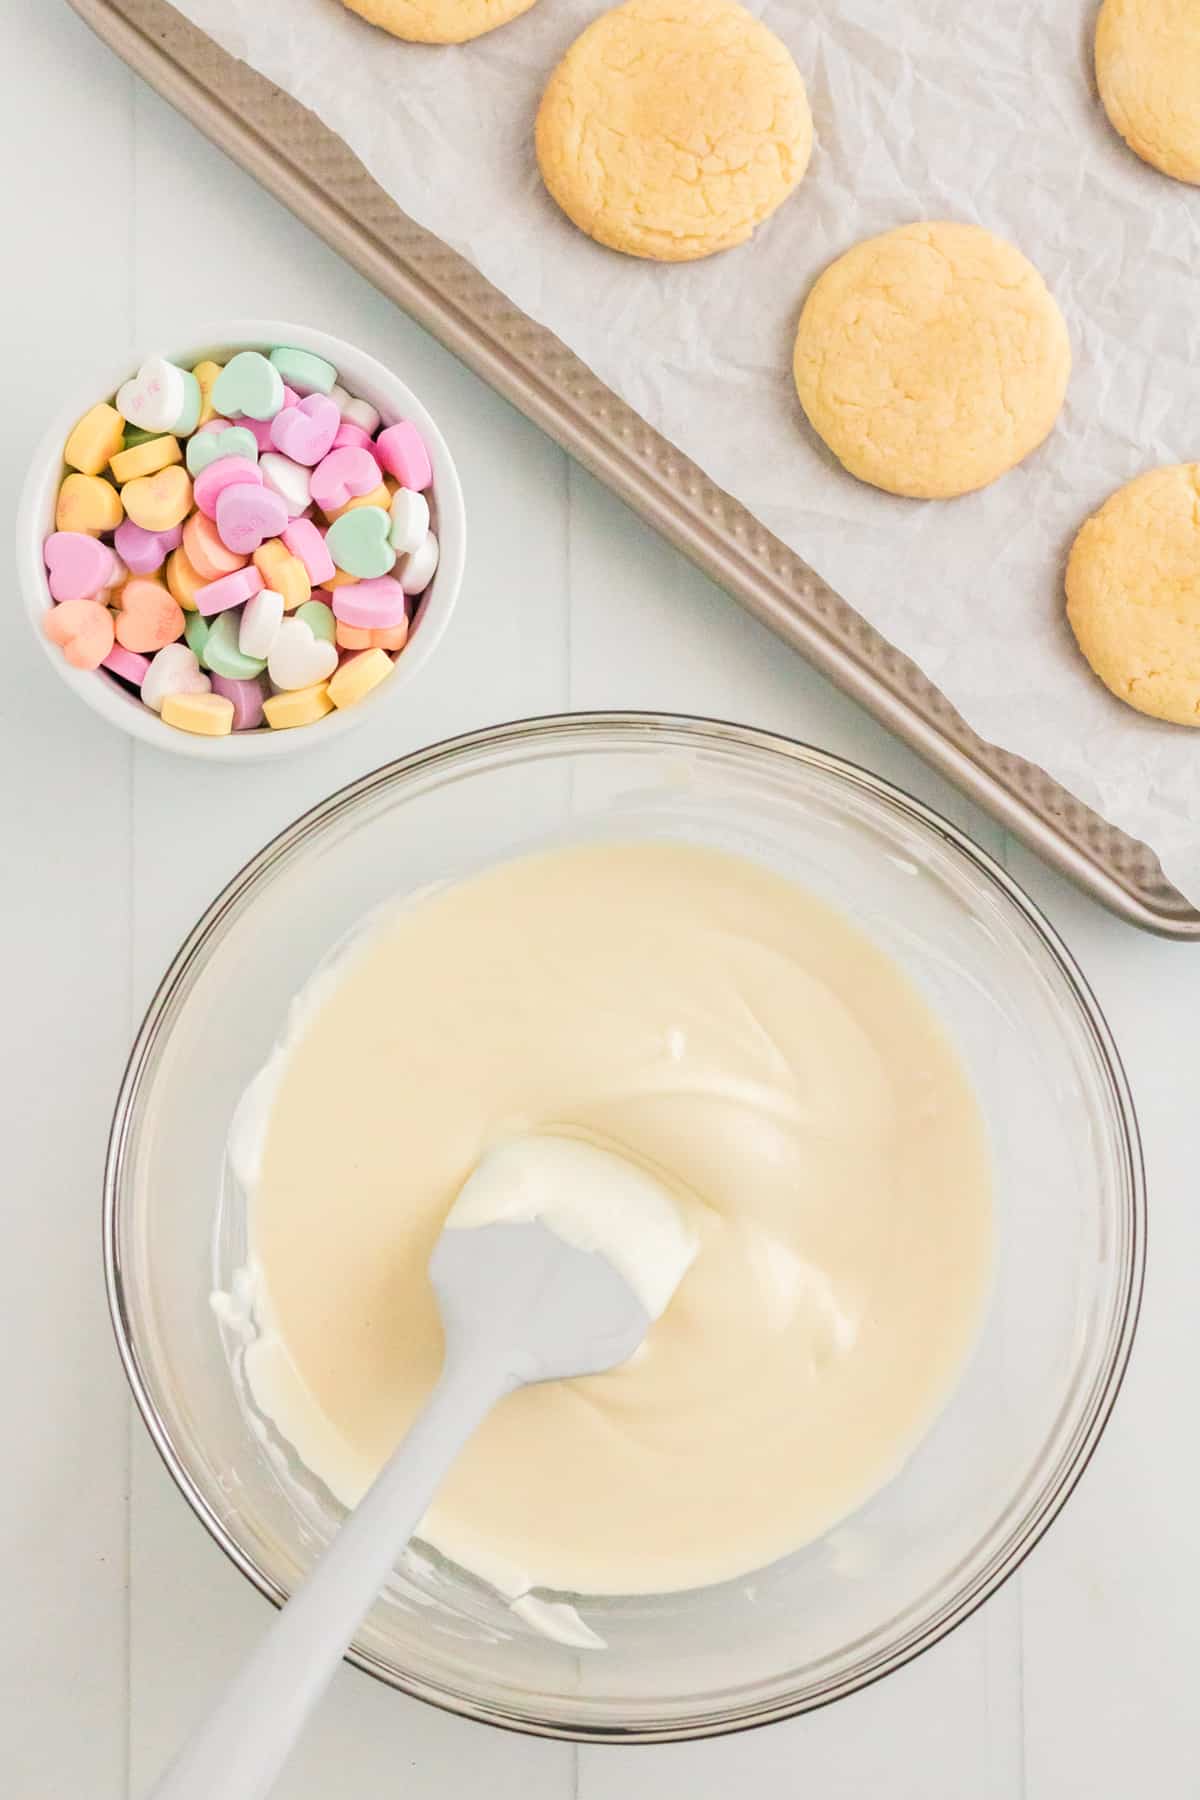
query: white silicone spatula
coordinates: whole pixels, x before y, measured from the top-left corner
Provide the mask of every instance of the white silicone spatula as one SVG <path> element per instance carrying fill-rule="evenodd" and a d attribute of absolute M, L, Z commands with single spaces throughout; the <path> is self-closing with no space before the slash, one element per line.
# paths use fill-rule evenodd
<path fill-rule="evenodd" d="M 461 1447 L 498 1400 L 522 1384 L 607 1371 L 631 1356 L 673 1293 L 697 1247 L 671 1196 L 658 1181 L 621 1157 L 574 1139 L 536 1136 L 516 1139 L 484 1158 L 464 1186 L 433 1253 L 429 1270 L 442 1315 L 446 1349 L 442 1376 L 422 1413 L 311 1575 L 288 1603 L 213 1711 L 153 1790 L 153 1800 L 264 1800 L 355 1633 Z"/>

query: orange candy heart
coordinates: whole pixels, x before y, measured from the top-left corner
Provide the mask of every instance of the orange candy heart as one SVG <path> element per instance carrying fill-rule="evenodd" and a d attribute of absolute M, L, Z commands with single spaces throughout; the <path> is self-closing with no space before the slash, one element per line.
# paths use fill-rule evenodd
<path fill-rule="evenodd" d="M 247 558 L 227 549 L 220 538 L 214 521 L 197 511 L 187 521 L 183 529 L 182 546 L 192 567 L 205 585 L 245 566 Z"/>
<path fill-rule="evenodd" d="M 71 531 L 94 535 L 115 530 L 125 517 L 121 497 L 109 482 L 98 476 L 75 472 L 66 476 L 60 487 L 56 509 L 55 525 L 57 531 Z"/>
<path fill-rule="evenodd" d="M 346 650 L 355 651 L 377 648 L 392 652 L 401 650 L 406 643 L 409 629 L 408 620 L 404 619 L 395 627 L 370 629 L 351 626 L 339 620 L 336 626 L 335 640 L 339 647 Z"/>
<path fill-rule="evenodd" d="M 77 668 L 90 670 L 98 667 L 113 648 L 114 635 L 113 618 L 106 606 L 92 600 L 71 600 L 52 607 L 43 617 L 43 629 L 47 638 L 61 648 L 67 661 Z"/>
<path fill-rule="evenodd" d="M 141 653 L 154 653 L 184 635 L 184 612 L 160 581 L 149 578 L 134 578 L 126 583 L 121 593 L 121 607 L 116 619 L 115 638 L 126 649 Z"/>
<path fill-rule="evenodd" d="M 174 464 L 154 474 L 127 482 L 121 491 L 120 497 L 128 516 L 135 524 L 150 532 L 166 531 L 183 522 L 192 506 L 192 480 L 183 467 Z"/>

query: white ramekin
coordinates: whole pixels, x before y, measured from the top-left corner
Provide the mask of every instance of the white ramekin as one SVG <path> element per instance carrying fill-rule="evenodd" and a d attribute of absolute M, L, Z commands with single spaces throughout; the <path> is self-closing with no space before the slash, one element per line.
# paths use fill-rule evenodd
<path fill-rule="evenodd" d="M 428 664 L 447 626 L 461 586 L 465 554 L 465 511 L 460 481 L 446 442 L 430 414 L 405 382 L 363 350 L 315 328 L 267 320 L 226 323 L 197 333 L 191 344 L 166 350 L 169 359 L 188 369 L 207 357 L 222 363 L 237 350 L 289 346 L 318 353 L 336 366 L 340 384 L 375 407 L 386 425 L 406 418 L 418 428 L 429 450 L 433 469 L 431 506 L 440 548 L 439 564 L 406 647 L 396 661 L 392 674 L 358 703 L 306 727 L 283 730 L 259 729 L 212 740 L 171 727 L 104 670 L 75 670 L 44 634 L 42 619 L 53 604 L 48 588 L 43 553 L 44 538 L 53 531 L 57 491 L 64 473 L 62 449 L 73 425 L 94 404 L 109 397 L 135 370 L 141 358 L 128 358 L 95 376 L 70 396 L 35 450 L 17 515 L 17 568 L 32 629 L 56 672 L 93 710 L 135 738 L 165 750 L 211 761 L 243 762 L 310 751 L 350 730 L 393 700 Z"/>

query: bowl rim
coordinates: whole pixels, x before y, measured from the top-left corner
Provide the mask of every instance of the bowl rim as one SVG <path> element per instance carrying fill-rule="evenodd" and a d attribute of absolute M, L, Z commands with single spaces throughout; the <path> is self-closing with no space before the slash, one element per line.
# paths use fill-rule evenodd
<path fill-rule="evenodd" d="M 373 353 L 316 327 L 267 318 L 203 323 L 188 334 L 186 347 L 163 352 L 183 367 L 242 348 L 288 346 L 321 354 L 352 381 L 364 380 L 392 393 L 397 415 L 416 423 L 431 454 L 440 557 L 419 624 L 389 677 L 354 705 L 325 716 L 319 735 L 305 728 L 273 731 L 268 728 L 213 739 L 173 729 L 111 680 L 94 678 L 102 671 L 74 669 L 45 635 L 40 622 L 51 606 L 42 552 L 45 533 L 47 492 L 63 471 L 62 448 L 73 425 L 99 397 L 111 395 L 139 362 L 136 351 L 77 385 L 50 422 L 32 452 L 16 513 L 15 538 L 18 579 L 31 630 L 57 674 L 93 712 L 134 739 L 163 751 L 205 761 L 243 764 L 307 752 L 360 725 L 418 675 L 435 653 L 457 605 L 466 563 L 466 510 L 460 477 L 445 437 L 427 407 L 405 380 Z"/>
<path fill-rule="evenodd" d="M 1140 1314 L 1144 1283 L 1147 1222 L 1145 1173 L 1139 1124 L 1128 1080 L 1106 1016 L 1071 952 L 1038 905 L 991 855 L 933 808 L 847 758 L 775 732 L 704 716 L 635 710 L 599 710 L 531 716 L 462 733 L 396 759 L 342 787 L 301 814 L 252 856 L 208 905 L 173 957 L 150 1000 L 127 1060 L 116 1101 L 105 1162 L 102 1221 L 104 1274 L 109 1311 L 122 1364 L 140 1415 L 177 1489 L 225 1555 L 266 1599 L 278 1608 L 289 1597 L 235 1541 L 190 1475 L 157 1408 L 142 1363 L 126 1295 L 120 1255 L 120 1181 L 134 1103 L 174 992 L 210 934 L 250 891 L 275 861 L 366 795 L 479 750 L 559 737 L 566 743 L 595 731 L 628 732 L 632 741 L 667 730 L 698 748 L 735 744 L 822 771 L 895 808 L 963 857 L 1030 926 L 1069 989 L 1111 1089 L 1129 1214 L 1129 1252 L 1102 1374 L 1095 1382 L 1089 1404 L 1039 1501 L 962 1591 L 869 1662 L 798 1697 L 751 1703 L 688 1719 L 612 1726 L 589 1719 L 544 1718 L 387 1666 L 378 1657 L 352 1646 L 345 1659 L 383 1684 L 459 1717 L 536 1737 L 577 1743 L 660 1744 L 730 1735 L 799 1716 L 869 1687 L 930 1649 L 977 1611 L 1017 1570 L 1062 1510 L 1099 1445 L 1126 1373 Z"/>

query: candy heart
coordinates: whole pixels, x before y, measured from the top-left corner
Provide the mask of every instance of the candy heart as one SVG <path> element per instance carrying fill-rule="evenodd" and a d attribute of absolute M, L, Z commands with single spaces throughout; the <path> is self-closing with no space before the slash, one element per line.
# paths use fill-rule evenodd
<path fill-rule="evenodd" d="M 392 660 L 381 648 L 370 648 L 344 659 L 329 684 L 329 697 L 339 709 L 358 703 L 368 693 L 382 682 L 392 671 Z"/>
<path fill-rule="evenodd" d="M 288 551 L 303 564 L 311 584 L 318 585 L 335 574 L 335 566 L 326 546 L 324 533 L 311 520 L 296 518 L 282 533 L 282 540 Z"/>
<path fill-rule="evenodd" d="M 256 351 L 244 351 L 235 355 L 216 378 L 211 389 L 211 397 L 216 411 L 227 417 L 247 416 L 260 421 L 272 419 L 284 403 L 284 382 L 279 372 L 266 358 Z"/>
<path fill-rule="evenodd" d="M 191 480 L 183 466 L 176 465 L 167 468 L 154 475 L 129 482 L 122 488 L 120 497 L 128 517 L 148 531 L 164 531 L 181 524 L 191 510 L 193 493 Z"/>
<path fill-rule="evenodd" d="M 318 685 L 327 679 L 338 665 L 339 654 L 335 644 L 316 638 L 306 624 L 294 617 L 287 617 L 281 623 L 268 659 L 268 672 L 272 683 L 276 688 L 287 691 Z"/>
<path fill-rule="evenodd" d="M 56 530 L 92 534 L 115 530 L 124 516 L 121 497 L 110 483 L 99 476 L 71 473 L 65 477 L 59 490 L 55 518 Z"/>
<path fill-rule="evenodd" d="M 216 502 L 216 522 L 219 535 L 228 548 L 240 554 L 251 554 L 258 549 L 265 539 L 277 537 L 289 521 L 285 502 L 275 493 L 262 485 L 237 484 L 224 488 Z"/>
<path fill-rule="evenodd" d="M 184 644 L 172 643 L 159 651 L 152 661 L 141 688 L 141 700 L 155 712 L 161 713 L 164 701 L 171 696 L 181 694 L 200 694 L 209 692 L 211 688 L 210 678 L 201 671 L 195 653 Z"/>
<path fill-rule="evenodd" d="M 198 589 L 196 593 L 197 611 L 208 617 L 249 600 L 265 585 L 257 567 L 250 566 L 240 568 Z"/>
<path fill-rule="evenodd" d="M 157 651 L 181 637 L 184 631 L 184 613 L 163 584 L 151 579 L 139 577 L 128 581 L 122 591 L 120 609 L 116 618 L 116 639 L 126 649 L 143 653 Z"/>
<path fill-rule="evenodd" d="M 405 617 L 397 626 L 372 630 L 348 625 L 338 620 L 336 628 L 336 641 L 340 649 L 358 651 L 374 648 L 397 652 L 405 647 L 409 629 L 408 621 Z"/>
<path fill-rule="evenodd" d="M 62 458 L 68 467 L 88 475 L 98 475 L 112 457 L 123 449 L 124 441 L 124 421 L 116 409 L 106 403 L 100 403 L 89 410 L 76 424 L 66 442 Z"/>
<path fill-rule="evenodd" d="M 184 413 L 188 394 L 185 372 L 159 355 L 152 355 L 143 363 L 136 376 L 125 382 L 117 392 L 115 403 L 119 413 L 132 424 L 147 431 L 158 433 L 175 431 L 178 421 Z"/>
<path fill-rule="evenodd" d="M 401 559 L 397 572 L 400 583 L 406 595 L 417 595 L 423 593 L 432 579 L 437 567 L 439 558 L 439 545 L 435 535 L 430 531 L 416 550 Z"/>
<path fill-rule="evenodd" d="M 405 555 L 417 549 L 424 540 L 430 525 L 430 509 L 424 495 L 406 488 L 400 488 L 393 497 L 390 509 L 391 526 L 390 539 L 393 548 L 398 555 Z"/>
<path fill-rule="evenodd" d="M 386 575 L 396 562 L 396 552 L 389 541 L 390 521 L 387 512 L 375 507 L 364 507 L 343 513 L 329 528 L 326 539 L 327 548 L 337 566 L 363 580 Z"/>
<path fill-rule="evenodd" d="M 263 588 L 246 603 L 242 611 L 238 636 L 238 648 L 244 656 L 255 658 L 265 664 L 285 611 L 283 596 L 274 590 Z"/>
<path fill-rule="evenodd" d="M 387 575 L 338 589 L 332 601 L 332 608 L 336 619 L 349 625 L 371 630 L 395 627 L 407 616 L 407 598 L 399 582 Z"/>
<path fill-rule="evenodd" d="M 140 690 L 151 663 L 148 658 L 140 654 L 126 650 L 115 643 L 113 648 L 103 660 L 101 666 L 129 682 Z"/>
<path fill-rule="evenodd" d="M 200 419 L 203 403 L 202 393 L 199 382 L 192 372 L 183 371 L 185 394 L 183 404 L 170 431 L 185 438 L 195 431 Z"/>
<path fill-rule="evenodd" d="M 197 511 L 186 522 L 183 528 L 182 547 L 192 568 L 203 583 L 211 583 L 244 566 L 245 559 L 227 549 L 220 539 L 214 520 Z"/>
<path fill-rule="evenodd" d="M 178 439 L 172 434 L 162 434 L 149 438 L 139 444 L 122 450 L 110 459 L 110 473 L 118 485 L 123 485 L 134 479 L 149 476 L 168 466 L 183 462 L 184 454 Z"/>
<path fill-rule="evenodd" d="M 192 372 L 198 383 L 201 395 L 201 409 L 197 425 L 201 429 L 216 416 L 211 397 L 213 386 L 223 367 L 214 361 L 206 359 L 195 366 Z"/>
<path fill-rule="evenodd" d="M 260 453 L 269 452 L 272 448 L 271 428 L 274 414 L 271 419 L 259 420 L 246 417 L 241 422 L 254 436 Z M 283 391 L 282 409 L 298 405 L 300 396 L 285 384 Z"/>
<path fill-rule="evenodd" d="M 44 548 L 44 558 L 47 566 L 49 591 L 56 603 L 95 597 L 114 583 L 116 576 L 116 558 L 108 547 L 90 535 L 74 532 L 55 532 L 47 538 Z"/>
<path fill-rule="evenodd" d="M 163 531 L 148 530 L 131 519 L 126 519 L 117 529 L 114 539 L 116 550 L 130 571 L 136 575 L 149 575 L 161 568 L 168 555 L 179 547 L 182 537 L 182 526 L 178 524 Z"/>
<path fill-rule="evenodd" d="M 384 470 L 395 477 L 404 488 L 421 491 L 429 487 L 433 479 L 430 459 L 425 444 L 414 426 L 406 420 L 385 428 L 376 441 L 375 454 Z"/>
<path fill-rule="evenodd" d="M 280 497 L 286 506 L 289 518 L 296 518 L 305 513 L 310 504 L 310 473 L 307 467 L 279 453 L 263 453 L 260 464 L 264 484 Z"/>
<path fill-rule="evenodd" d="M 216 737 L 228 735 L 233 728 L 234 710 L 229 700 L 213 692 L 194 694 L 171 694 L 164 699 L 161 714 L 164 724 L 199 736 Z"/>
<path fill-rule="evenodd" d="M 350 423 L 358 426 L 372 436 L 378 431 L 381 421 L 378 411 L 366 401 L 349 395 L 346 400 L 340 403 L 340 408 L 343 419 Z"/>
<path fill-rule="evenodd" d="M 239 618 L 236 612 L 228 610 L 219 614 L 213 622 L 204 647 L 203 660 L 210 672 L 235 680 L 252 679 L 261 674 L 266 666 L 266 659 L 248 656 L 241 651 L 239 645 Z"/>
<path fill-rule="evenodd" d="M 271 422 L 272 442 L 277 450 L 295 462 L 310 467 L 322 461 L 330 451 L 341 425 L 341 416 L 336 405 L 322 394 L 314 392 L 294 406 L 281 409 Z"/>
<path fill-rule="evenodd" d="M 195 595 L 200 586 L 204 585 L 204 579 L 191 563 L 186 551 L 181 547 L 169 555 L 166 562 L 165 575 L 167 586 L 172 595 L 186 612 L 191 613 L 196 607 Z"/>
<path fill-rule="evenodd" d="M 312 586 L 304 564 L 288 550 L 285 541 L 269 539 L 254 555 L 254 563 L 263 579 L 264 585 L 280 593 L 284 601 L 285 610 L 291 611 L 310 599 Z"/>
<path fill-rule="evenodd" d="M 207 466 L 196 478 L 194 486 L 194 500 L 199 513 L 210 519 L 215 519 L 218 496 L 225 488 L 237 484 L 262 485 L 263 477 L 260 466 L 250 458 L 237 455 L 230 455 L 218 459 Z"/>
<path fill-rule="evenodd" d="M 346 505 L 349 500 L 367 494 L 379 485 L 379 465 L 373 455 L 361 448 L 348 447 L 332 452 L 314 469 L 311 480 L 311 498 L 323 512 L 330 513 Z"/>
<path fill-rule="evenodd" d="M 214 462 L 227 457 L 241 458 L 253 464 L 258 460 L 258 447 L 254 434 L 244 427 L 225 424 L 217 429 L 202 429 L 188 440 L 186 456 L 187 466 L 193 477 L 198 476 Z"/>
<path fill-rule="evenodd" d="M 318 394 L 325 396 L 330 394 L 336 383 L 337 371 L 331 363 L 312 352 L 281 346 L 272 351 L 269 360 L 281 375 L 282 379 L 300 395 Z"/>
<path fill-rule="evenodd" d="M 332 448 L 356 447 L 364 449 L 370 454 L 374 455 L 374 442 L 368 433 L 360 427 L 343 419 L 333 442 Z"/>
<path fill-rule="evenodd" d="M 322 601 L 312 600 L 297 609 L 295 617 L 306 624 L 316 638 L 331 643 L 336 641 L 337 622 L 331 608 Z"/>
<path fill-rule="evenodd" d="M 231 679 L 215 673 L 212 679 L 212 691 L 230 701 L 234 707 L 233 731 L 256 729 L 263 721 L 264 683 L 259 679 Z"/>
<path fill-rule="evenodd" d="M 185 625 L 185 641 L 202 665 L 206 646 L 212 626 L 209 621 L 196 610 L 187 614 Z"/>
<path fill-rule="evenodd" d="M 65 602 L 50 609 L 43 617 L 43 629 L 47 638 L 61 648 L 67 661 L 78 669 L 97 669 L 112 649 L 114 633 L 112 615 L 105 606 L 95 601 L 79 599 Z M 335 664 L 337 659 L 337 649 L 331 646 Z"/>

